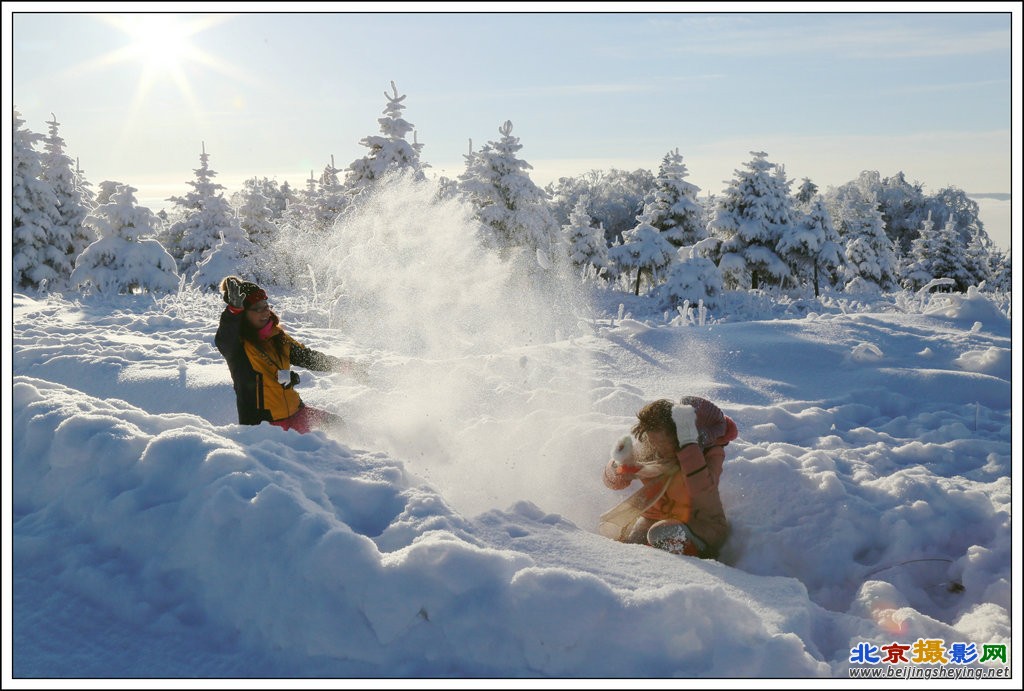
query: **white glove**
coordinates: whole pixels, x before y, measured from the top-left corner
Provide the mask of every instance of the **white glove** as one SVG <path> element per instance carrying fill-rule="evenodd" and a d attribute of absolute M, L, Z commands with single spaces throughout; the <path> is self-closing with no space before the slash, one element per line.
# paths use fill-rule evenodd
<path fill-rule="evenodd" d="M 698 433 L 696 425 L 696 411 L 693 406 L 686 404 L 674 405 L 672 409 L 672 418 L 675 424 L 678 443 L 680 449 L 690 444 L 698 442 Z"/>
<path fill-rule="evenodd" d="M 633 450 L 632 437 L 629 435 L 625 435 L 617 441 L 612 451 L 612 457 L 618 464 L 633 465 L 632 462 L 626 463 L 627 460 L 632 460 L 633 454 Z"/>
<path fill-rule="evenodd" d="M 633 472 L 638 466 L 635 460 L 632 438 L 630 435 L 625 435 L 617 441 L 612 450 L 612 462 L 617 471 L 621 472 Z"/>

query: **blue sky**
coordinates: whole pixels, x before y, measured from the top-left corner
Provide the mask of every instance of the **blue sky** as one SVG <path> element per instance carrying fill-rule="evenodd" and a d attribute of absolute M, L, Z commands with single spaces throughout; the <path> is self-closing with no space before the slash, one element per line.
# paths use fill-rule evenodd
<path fill-rule="evenodd" d="M 12 41 L 12 101 L 31 130 L 42 132 L 54 112 L 69 150 L 94 185 L 108 178 L 138 186 L 140 202 L 186 192 L 204 143 L 220 182 L 235 189 L 246 176 L 269 176 L 301 188 L 311 169 L 319 173 L 332 156 L 340 169 L 366 153 L 358 140 L 376 133 L 392 80 L 406 97 L 404 116 L 415 127 L 423 158 L 438 175 L 458 176 L 469 147 L 500 138 L 498 126 L 510 119 L 537 184 L 595 169 L 656 169 L 665 153 L 678 147 L 694 183 L 705 192 L 720 192 L 753 151 L 764 151 L 796 181 L 808 176 L 823 189 L 849 181 L 867 168 L 889 176 L 901 170 L 931 191 L 952 185 L 970 192 L 1012 192 L 1011 136 L 1020 128 L 1011 63 L 1019 58 L 1018 3 L 935 4 L 953 12 L 921 13 L 917 4 L 823 3 L 798 5 L 818 12 L 791 12 L 788 4 L 598 3 L 589 7 L 619 11 L 577 12 L 575 4 L 503 3 L 496 13 L 485 3 L 346 3 L 363 12 L 327 13 L 339 4 L 215 3 L 83 3 L 64 6 L 76 12 L 54 12 L 60 3 L 5 3 L 5 41 Z M 125 10 L 142 7 L 167 11 L 155 35 Z M 678 12 L 706 6 L 718 12 Z M 247 11 L 217 16 L 208 10 Z"/>

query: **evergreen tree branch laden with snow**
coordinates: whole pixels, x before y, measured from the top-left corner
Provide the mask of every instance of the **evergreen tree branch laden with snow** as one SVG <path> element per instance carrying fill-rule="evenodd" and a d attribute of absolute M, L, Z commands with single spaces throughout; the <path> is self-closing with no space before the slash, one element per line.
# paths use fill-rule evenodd
<path fill-rule="evenodd" d="M 568 247 L 568 258 L 572 265 L 579 268 L 593 267 L 594 271 L 599 275 L 607 269 L 609 263 L 608 252 L 603 228 L 599 226 L 595 227 L 587 209 L 588 198 L 584 196 L 578 200 L 567 224 L 562 227 Z"/>
<path fill-rule="evenodd" d="M 550 211 L 547 194 L 530 179 L 528 172 L 533 166 L 516 156 L 522 146 L 517 138 L 511 134 L 513 127 L 511 121 L 507 121 L 498 129 L 502 139 L 488 142 L 477 152 L 470 151 L 466 157 L 466 170 L 459 176 L 460 192 L 475 208 L 477 217 L 487 230 L 485 243 L 506 254 L 515 249 L 525 249 L 540 256 L 555 258 L 564 253 L 559 234 L 560 228 Z"/>
<path fill-rule="evenodd" d="M 789 264 L 778 254 L 778 243 L 794 227 L 795 211 L 784 174 L 776 174 L 777 165 L 768 162 L 766 152 L 751 152 L 753 159 L 745 165 L 747 170 L 737 170 L 735 178 L 719 198 L 709 230 L 722 239 L 719 266 L 728 287 L 757 289 L 769 282 L 782 286 L 793 279 Z"/>
<path fill-rule="evenodd" d="M 819 197 L 810 203 L 807 213 L 797 212 L 797 218 L 780 239 L 777 245 L 778 253 L 788 262 L 793 278 L 800 283 L 812 285 L 815 297 L 820 296 L 822 285 L 832 287 L 836 279 L 836 272 L 844 263 L 843 246 L 824 201 Z"/>
<path fill-rule="evenodd" d="M 697 200 L 701 188 L 685 180 L 689 173 L 677 148 L 676 149 L 667 153 L 663 159 L 655 182 L 656 186 L 653 195 L 651 224 L 665 235 L 666 239 L 676 247 L 692 245 L 707 237 L 707 231 L 702 221 L 703 210 Z"/>
<path fill-rule="evenodd" d="M 857 188 L 851 188 L 843 199 L 836 222 L 836 228 L 845 247 L 845 264 L 844 271 L 846 280 L 845 291 L 852 292 L 890 290 L 897 286 L 898 266 L 894 242 L 885 234 L 883 218 L 873 197 Z"/>
<path fill-rule="evenodd" d="M 88 246 L 78 258 L 69 282 L 74 288 L 91 287 L 99 293 L 107 295 L 114 294 L 148 292 L 172 292 L 178 288 L 179 280 L 174 259 L 153 236 L 158 220 L 149 208 L 137 206 L 133 187 L 121 184 L 107 202 L 99 206 L 84 221 L 99 238 Z"/>
<path fill-rule="evenodd" d="M 59 207 L 60 202 L 51 185 L 44 179 L 41 155 L 34 147 L 44 136 L 25 128 L 19 112 L 14 110 L 12 146 L 13 161 L 12 200 L 12 277 L 15 288 L 35 290 L 50 288 L 60 289 L 73 269 L 74 242 L 64 226 Z"/>
<path fill-rule="evenodd" d="M 652 288 L 660 284 L 659 273 L 672 264 L 676 256 L 676 249 L 659 230 L 650 223 L 653 213 L 652 205 L 647 205 L 641 215 L 637 217 L 638 224 L 632 229 L 624 234 L 624 243 L 611 247 L 608 252 L 610 260 L 616 264 L 619 273 L 624 274 L 636 269 L 636 277 L 634 285 L 634 294 L 639 295 L 642 278 L 646 276 Z"/>
<path fill-rule="evenodd" d="M 198 264 L 221 242 L 223 237 L 236 238 L 239 228 L 237 216 L 223 195 L 224 186 L 212 180 L 218 174 L 209 167 L 209 156 L 203 144 L 200 158 L 201 166 L 195 170 L 195 180 L 186 182 L 194 189 L 183 197 L 168 198 L 181 210 L 181 219 L 167 228 L 161 240 L 166 249 L 177 259 L 180 274 L 190 279 L 195 274 Z"/>
<path fill-rule="evenodd" d="M 79 184 L 79 178 L 72 166 L 73 160 L 65 154 L 65 143 L 59 134 L 59 123 L 54 115 L 52 120 L 47 122 L 49 127 L 48 134 L 44 140 L 44 154 L 42 158 L 42 179 L 49 183 L 57 199 L 60 218 L 58 236 L 69 238 L 70 246 L 68 251 L 69 261 L 72 266 L 78 255 L 97 238 L 88 227 L 83 223 L 90 210 L 83 199 Z"/>
<path fill-rule="evenodd" d="M 344 189 L 350 204 L 359 197 L 365 188 L 386 175 L 395 173 L 408 174 L 418 181 L 426 180 L 423 169 L 430 166 L 419 159 L 423 144 L 416 141 L 414 126 L 402 117 L 406 95 L 400 95 L 394 81 L 391 81 L 392 94 L 383 93 L 387 101 L 382 117 L 378 119 L 381 134 L 364 137 L 359 143 L 370 150 L 368 154 L 352 162 L 348 167 L 344 183 Z M 413 131 L 413 142 L 406 141 L 406 135 Z"/>

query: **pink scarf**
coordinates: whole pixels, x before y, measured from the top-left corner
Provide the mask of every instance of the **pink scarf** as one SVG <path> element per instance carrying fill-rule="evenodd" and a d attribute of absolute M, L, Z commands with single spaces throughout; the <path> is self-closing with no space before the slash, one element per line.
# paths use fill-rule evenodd
<path fill-rule="evenodd" d="M 266 340 L 271 337 L 274 327 L 273 320 L 268 320 L 265 326 L 261 328 L 258 332 L 258 334 L 262 340 Z"/>

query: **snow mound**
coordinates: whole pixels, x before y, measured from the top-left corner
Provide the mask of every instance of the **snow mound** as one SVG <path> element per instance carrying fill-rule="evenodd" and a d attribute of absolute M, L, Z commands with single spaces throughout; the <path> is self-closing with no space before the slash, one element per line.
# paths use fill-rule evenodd
<path fill-rule="evenodd" d="M 999 333 L 1008 332 L 1010 328 L 1010 319 L 994 303 L 975 287 L 970 287 L 966 294 L 955 293 L 945 294 L 934 294 L 924 312 L 936 316 L 940 316 L 955 320 L 959 322 L 971 323 L 974 330 L 982 328 Z"/>

